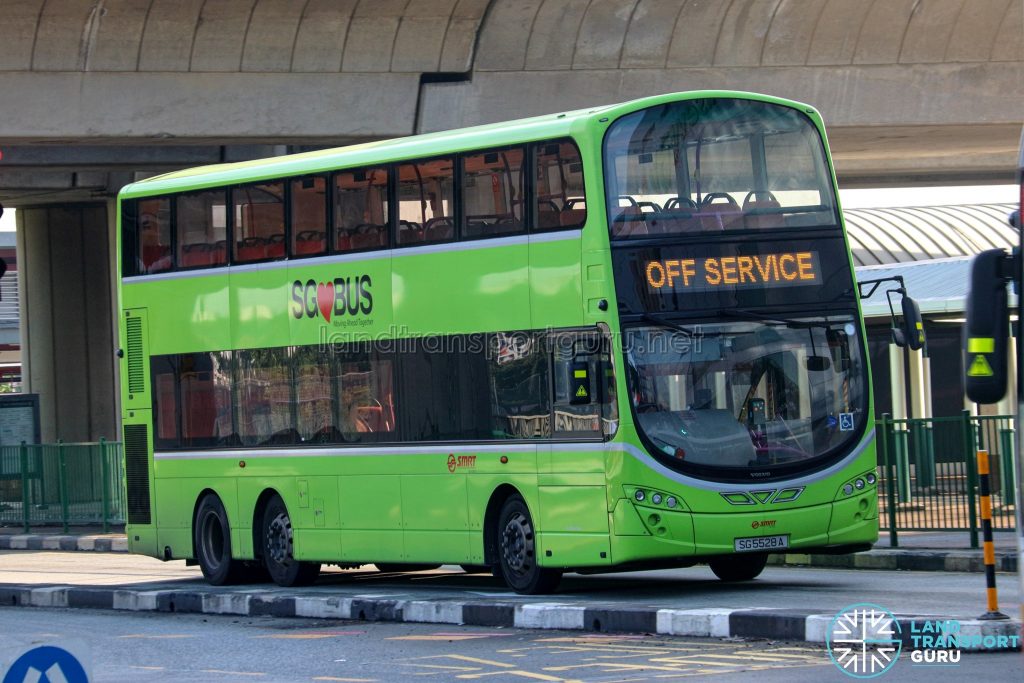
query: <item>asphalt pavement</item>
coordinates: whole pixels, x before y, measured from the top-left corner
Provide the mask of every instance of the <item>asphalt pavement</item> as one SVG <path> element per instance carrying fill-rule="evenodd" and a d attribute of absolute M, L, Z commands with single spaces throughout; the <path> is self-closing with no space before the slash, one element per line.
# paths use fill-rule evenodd
<path fill-rule="evenodd" d="M 46 643 L 68 648 L 91 669 L 92 681 L 185 682 L 255 681 L 261 683 L 304 681 L 337 681 L 363 683 L 422 679 L 428 681 L 511 681 L 664 682 L 676 680 L 755 681 L 759 683 L 826 683 L 852 680 L 837 669 L 823 647 L 791 642 L 696 639 L 645 635 L 583 634 L 576 632 L 321 620 L 105 612 L 86 610 L 0 608 L 0 633 L 18 635 L 0 640 L 0 674 L 7 660 L 26 649 Z M 1021 657 L 1017 652 L 966 656 L 954 665 L 940 667 L 917 665 L 904 655 L 885 676 L 894 681 L 960 681 L 970 679 L 999 682 L 1019 680 Z"/>

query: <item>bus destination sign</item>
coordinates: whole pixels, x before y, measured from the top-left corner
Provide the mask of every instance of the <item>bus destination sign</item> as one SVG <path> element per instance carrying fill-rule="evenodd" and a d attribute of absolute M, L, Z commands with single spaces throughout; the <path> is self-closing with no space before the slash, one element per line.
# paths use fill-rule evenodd
<path fill-rule="evenodd" d="M 761 254 L 668 258 L 647 260 L 643 267 L 646 283 L 655 292 L 661 293 L 672 291 L 683 293 L 705 292 L 715 290 L 751 287 L 760 288 L 822 284 L 819 253 L 809 250 L 778 252 Z"/>

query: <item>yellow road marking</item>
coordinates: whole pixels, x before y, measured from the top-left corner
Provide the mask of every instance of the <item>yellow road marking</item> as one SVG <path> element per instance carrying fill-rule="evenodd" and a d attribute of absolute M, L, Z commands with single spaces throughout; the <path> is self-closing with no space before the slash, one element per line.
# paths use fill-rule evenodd
<path fill-rule="evenodd" d="M 294 639 L 296 640 L 333 638 L 340 637 L 334 634 L 312 633 L 307 634 L 276 634 L 268 635 L 252 636 L 253 639 Z"/>
<path fill-rule="evenodd" d="M 408 666 L 415 666 L 425 668 L 460 671 L 476 671 L 480 670 L 480 667 L 445 665 L 431 664 L 408 663 L 403 663 Z"/>
<path fill-rule="evenodd" d="M 456 641 L 478 639 L 488 638 L 492 636 L 482 634 L 480 635 L 414 635 L 393 637 L 389 637 L 384 640 L 430 641 Z"/>
<path fill-rule="evenodd" d="M 475 674 L 462 674 L 457 676 L 457 678 L 464 679 L 469 679 L 482 678 L 486 676 L 501 675 L 513 675 L 531 679 L 556 682 L 561 683 L 581 683 L 581 682 L 533 672 L 522 670 L 503 670 L 496 672 L 487 672 Z"/>
<path fill-rule="evenodd" d="M 430 659 L 447 658 L 490 666 L 509 668 L 514 668 L 516 665 L 506 663 L 472 657 L 464 655 L 454 654 L 448 654 L 421 658 L 424 659 Z"/>
<path fill-rule="evenodd" d="M 196 636 L 184 634 L 165 634 L 159 635 L 137 634 L 130 634 L 128 635 L 123 635 L 118 637 L 122 639 L 182 639 L 193 638 Z"/>

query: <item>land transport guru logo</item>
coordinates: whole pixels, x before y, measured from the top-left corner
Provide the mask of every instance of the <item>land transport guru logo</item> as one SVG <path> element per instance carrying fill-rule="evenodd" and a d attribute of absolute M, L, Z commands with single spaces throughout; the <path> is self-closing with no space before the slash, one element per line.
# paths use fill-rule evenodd
<path fill-rule="evenodd" d="M 291 286 L 291 313 L 297 319 L 322 317 L 325 322 L 330 323 L 334 317 L 336 326 L 341 320 L 361 315 L 369 315 L 373 310 L 372 281 L 369 275 L 338 277 L 324 282 L 311 279 L 305 281 L 295 280 Z"/>
<path fill-rule="evenodd" d="M 854 678 L 875 678 L 891 670 L 905 651 L 912 666 L 941 667 L 959 667 L 962 649 L 984 651 L 1017 649 L 1020 645 L 1020 634 L 1002 634 L 966 633 L 960 621 L 953 619 L 905 618 L 902 625 L 890 610 L 871 603 L 858 603 L 842 609 L 832 621 L 826 634 L 826 644 L 833 663 L 844 673 Z"/>

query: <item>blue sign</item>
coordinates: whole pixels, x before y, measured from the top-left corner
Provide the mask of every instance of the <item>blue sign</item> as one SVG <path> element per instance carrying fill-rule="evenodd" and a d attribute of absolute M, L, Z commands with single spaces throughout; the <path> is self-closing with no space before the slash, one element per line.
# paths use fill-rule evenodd
<path fill-rule="evenodd" d="M 840 413 L 839 418 L 839 425 L 840 431 L 854 431 L 854 413 Z"/>
<path fill-rule="evenodd" d="M 81 663 L 69 651 L 53 646 L 41 646 L 30 650 L 16 659 L 4 676 L 2 683 L 24 683 L 28 681 L 43 683 L 88 683 L 88 677 Z"/>

